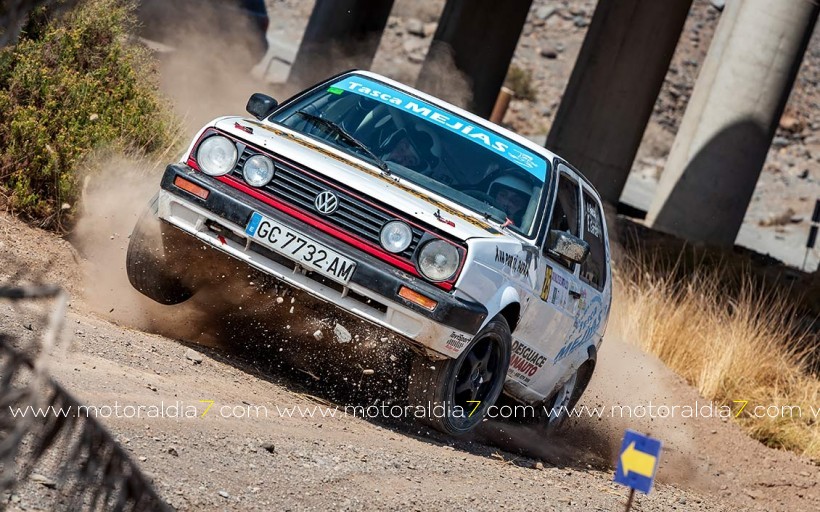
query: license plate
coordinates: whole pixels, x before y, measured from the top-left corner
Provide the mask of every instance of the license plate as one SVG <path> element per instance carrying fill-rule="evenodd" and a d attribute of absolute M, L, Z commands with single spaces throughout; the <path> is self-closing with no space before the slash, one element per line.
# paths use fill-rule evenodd
<path fill-rule="evenodd" d="M 355 268 L 356 263 L 327 247 L 284 225 L 254 211 L 245 231 L 252 239 L 293 260 L 302 266 L 345 284 L 349 281 Z"/>

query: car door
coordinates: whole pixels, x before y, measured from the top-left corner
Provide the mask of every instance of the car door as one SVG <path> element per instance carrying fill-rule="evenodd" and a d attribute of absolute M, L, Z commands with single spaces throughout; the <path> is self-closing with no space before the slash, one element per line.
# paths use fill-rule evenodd
<path fill-rule="evenodd" d="M 580 288 L 580 296 L 577 302 L 577 313 L 569 341 L 558 355 L 569 360 L 569 368 L 575 369 L 589 357 L 589 348 L 593 346 L 597 348 L 604 333 L 610 305 L 611 281 L 608 238 L 603 211 L 597 195 L 588 184 L 584 183 L 581 202 L 582 210 L 581 238 L 589 244 L 590 250 L 589 254 L 579 269 L 578 275 Z"/>
<path fill-rule="evenodd" d="M 555 358 L 569 342 L 574 326 L 581 289 L 578 283 L 578 265 L 569 262 L 550 252 L 544 243 L 540 251 L 537 279 L 540 284 L 540 292 L 530 300 L 522 314 L 518 329 L 513 334 L 513 347 L 508 378 L 527 387 L 523 391 L 512 385 L 513 394 L 528 401 L 536 401 L 547 397 L 562 379 L 569 363 L 564 357 Z M 577 175 L 566 165 L 558 163 L 556 167 L 557 175 L 547 230 L 567 231 L 579 237 L 581 225 L 580 187 Z"/>

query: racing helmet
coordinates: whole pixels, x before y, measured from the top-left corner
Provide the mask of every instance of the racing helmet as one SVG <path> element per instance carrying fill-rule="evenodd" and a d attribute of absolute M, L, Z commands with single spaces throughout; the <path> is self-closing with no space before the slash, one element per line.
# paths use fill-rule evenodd
<path fill-rule="evenodd" d="M 504 187 L 512 189 L 521 193 L 528 197 L 532 195 L 532 187 L 523 179 L 517 176 L 509 174 L 505 174 L 495 179 L 490 185 L 488 192 L 491 196 L 495 196 L 498 192 L 498 187 Z"/>
<path fill-rule="evenodd" d="M 510 173 L 502 175 L 492 181 L 488 189 L 488 194 L 494 199 L 500 190 L 504 188 L 513 190 L 521 194 L 527 203 L 521 214 L 521 218 L 516 223 L 523 227 L 529 226 L 534 216 L 537 206 L 537 202 L 532 200 L 533 194 L 537 193 L 538 188 L 530 183 L 525 179 L 511 173 L 516 171 L 510 171 Z"/>

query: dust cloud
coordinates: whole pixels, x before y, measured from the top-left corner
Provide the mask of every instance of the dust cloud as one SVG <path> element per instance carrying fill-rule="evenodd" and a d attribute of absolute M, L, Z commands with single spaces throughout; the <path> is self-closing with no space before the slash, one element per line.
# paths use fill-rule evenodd
<path fill-rule="evenodd" d="M 164 165 L 178 159 L 178 154 L 170 154 L 162 161 L 127 159 L 121 156 L 109 155 L 91 163 L 83 190 L 83 210 L 71 240 L 85 258 L 85 298 L 93 310 L 116 322 L 143 330 L 210 344 L 215 344 L 215 337 L 208 335 L 210 320 L 218 316 L 211 306 L 204 311 L 192 305 L 162 306 L 148 299 L 132 288 L 125 273 L 125 257 L 131 232 L 150 199 L 157 192 Z M 258 91 L 271 93 L 270 87 L 252 77 L 249 72 L 264 49 L 264 40 L 250 18 L 241 16 L 226 16 L 213 3 L 181 2 L 175 5 L 159 0 L 147 0 L 140 5 L 141 34 L 156 51 L 162 92 L 170 99 L 174 109 L 183 122 L 179 152 L 185 149 L 190 138 L 202 125 L 221 115 L 242 114 L 248 97 Z M 235 295 L 228 295 L 222 303 L 227 310 Z M 231 291 L 237 286 L 225 286 Z"/>
<path fill-rule="evenodd" d="M 151 332 L 157 332 L 157 325 L 178 325 L 177 321 L 171 321 L 176 314 L 168 307 L 157 304 L 144 297 L 129 284 L 125 268 L 125 260 L 130 234 L 139 217 L 158 188 L 161 171 L 147 161 L 128 159 L 121 156 L 107 156 L 91 166 L 99 169 L 86 177 L 82 191 L 82 201 L 83 209 L 76 227 L 71 236 L 72 242 L 82 256 L 84 301 L 95 312 L 115 322 Z"/>
<path fill-rule="evenodd" d="M 256 92 L 264 92 L 280 100 L 296 91 L 285 84 L 273 86 L 253 77 L 251 71 L 263 56 L 265 48 L 264 31 L 253 18 L 235 14 L 229 7 L 219 8 L 216 2 L 183 2 L 179 5 L 163 1 L 149 1 L 141 13 L 145 26 L 143 32 L 149 40 L 158 39 L 164 49 L 158 53 L 161 90 L 170 98 L 178 115 L 183 118 L 189 135 L 214 118 L 226 115 L 245 115 L 245 106 L 250 95 Z"/>
<path fill-rule="evenodd" d="M 158 187 L 164 166 L 180 157 L 174 153 L 163 161 L 137 160 L 111 154 L 90 163 L 82 197 L 83 210 L 71 240 L 83 257 L 83 300 L 93 312 L 121 325 L 231 352 L 253 364 L 281 366 L 281 359 L 288 360 L 290 367 L 316 381 L 332 377 L 332 369 L 348 365 L 353 373 L 371 369 L 381 374 L 394 373 L 407 362 L 407 348 L 389 335 L 358 320 L 337 317 L 334 308 L 324 308 L 305 294 L 295 294 L 267 277 L 230 258 L 192 242 L 188 265 L 199 274 L 194 297 L 176 307 L 157 304 L 136 291 L 128 281 L 125 264 L 130 233 Z M 210 120 L 223 115 L 243 114 L 247 98 L 254 92 L 265 92 L 280 98 L 293 92 L 285 85 L 270 85 L 254 78 L 250 72 L 264 52 L 260 29 L 248 18 L 223 16 L 224 12 L 200 4 L 171 6 L 165 2 L 149 1 L 143 5 L 144 38 L 159 42 L 157 55 L 162 90 L 184 122 L 183 150 L 193 133 Z M 350 337 L 339 343 L 339 329 Z M 350 376 L 337 376 L 341 383 Z"/>
<path fill-rule="evenodd" d="M 467 75 L 458 69 L 455 62 L 452 48 L 445 43 L 433 41 L 426 57 L 425 66 L 417 84 L 418 88 L 462 108 L 467 108 L 473 99 L 472 84 Z"/>
<path fill-rule="evenodd" d="M 662 469 L 658 475 L 658 481 L 680 484 L 695 488 L 712 490 L 698 457 L 699 447 L 695 440 L 704 428 L 712 428 L 702 419 L 677 417 L 653 418 L 620 412 L 630 407 L 637 411 L 637 406 L 694 405 L 700 399 L 697 394 L 655 357 L 644 353 L 639 348 L 618 339 L 614 333 L 610 333 L 603 343 L 594 375 L 576 410 L 585 407 L 602 411 L 601 417 L 585 415 L 568 419 L 560 432 L 548 438 L 540 426 L 507 421 L 489 421 L 480 432 L 482 440 L 511 452 L 542 460 L 560 467 L 574 467 L 613 470 L 617 461 L 625 429 L 631 429 L 663 440 Z"/>

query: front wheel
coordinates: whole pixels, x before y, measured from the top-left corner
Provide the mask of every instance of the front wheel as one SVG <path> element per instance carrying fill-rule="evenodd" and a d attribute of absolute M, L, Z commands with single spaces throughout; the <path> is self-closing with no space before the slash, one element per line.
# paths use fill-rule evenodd
<path fill-rule="evenodd" d="M 458 358 L 436 361 L 419 356 L 414 359 L 409 389 L 409 397 L 411 405 L 425 408 L 426 412 L 421 421 L 446 434 L 455 435 L 465 434 L 480 424 L 489 407 L 493 405 L 502 392 L 510 359 L 511 333 L 505 317 L 499 316 L 489 322 L 475 337 Z"/>
<path fill-rule="evenodd" d="M 192 290 L 183 283 L 181 279 L 173 270 L 179 263 L 173 261 L 173 242 L 170 235 L 163 233 L 161 222 L 154 214 L 152 203 L 141 215 L 130 237 L 126 258 L 126 269 L 129 280 L 133 287 L 146 296 L 161 304 L 168 305 L 178 304 L 190 298 L 193 294 Z"/>

